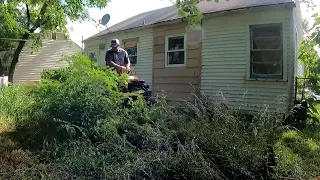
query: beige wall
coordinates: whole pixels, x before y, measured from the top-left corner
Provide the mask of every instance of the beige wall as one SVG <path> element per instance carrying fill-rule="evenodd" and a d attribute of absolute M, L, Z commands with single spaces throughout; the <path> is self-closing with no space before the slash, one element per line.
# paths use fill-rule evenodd
<path fill-rule="evenodd" d="M 179 24 L 169 25 L 165 26 L 157 27 L 153 29 L 154 33 L 153 68 L 153 96 L 159 93 L 163 93 L 167 95 L 167 99 L 172 101 L 176 101 L 181 99 L 190 100 L 191 96 L 191 92 L 199 94 L 200 90 L 201 60 L 201 30 L 194 31 L 188 30 L 188 33 L 186 30 L 186 23 L 181 23 Z M 182 67 L 165 67 L 165 40 L 167 35 L 168 36 L 177 34 L 181 34 L 186 32 L 186 65 Z"/>
<path fill-rule="evenodd" d="M 60 68 L 68 66 L 68 63 L 60 61 L 63 55 L 71 55 L 77 53 L 81 53 L 82 49 L 76 44 L 72 41 L 66 40 L 43 40 L 41 50 L 34 52 L 32 55 L 29 42 L 26 44 L 21 53 L 15 71 L 13 79 L 14 83 L 25 83 L 36 82 L 40 81 L 41 77 L 41 72 L 46 69 L 51 69 Z"/>

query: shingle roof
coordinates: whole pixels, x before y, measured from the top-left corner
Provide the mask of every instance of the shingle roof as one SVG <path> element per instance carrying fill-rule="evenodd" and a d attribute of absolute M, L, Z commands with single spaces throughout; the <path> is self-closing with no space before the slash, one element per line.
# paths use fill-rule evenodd
<path fill-rule="evenodd" d="M 87 40 L 92 38 L 101 36 L 109 33 L 113 33 L 119 31 L 125 30 L 142 27 L 172 20 L 179 19 L 178 12 L 178 8 L 175 6 L 170 6 L 164 8 L 158 9 L 151 11 L 142 13 L 134 16 L 116 24 L 112 26 L 108 29 L 102 31 L 86 39 Z M 232 10 L 248 8 L 255 7 L 272 5 L 290 3 L 294 3 L 295 0 L 232 0 L 228 1 L 222 0 L 218 3 L 216 3 L 212 0 L 209 3 L 205 0 L 198 3 L 198 7 L 200 11 L 204 14 L 220 12 Z"/>

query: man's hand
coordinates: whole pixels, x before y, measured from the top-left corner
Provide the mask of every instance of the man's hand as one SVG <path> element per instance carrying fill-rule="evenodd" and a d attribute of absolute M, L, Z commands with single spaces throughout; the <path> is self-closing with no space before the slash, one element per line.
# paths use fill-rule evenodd
<path fill-rule="evenodd" d="M 120 70 L 122 73 L 130 71 L 130 68 L 124 67 L 126 66 L 122 66 L 121 65 Z"/>

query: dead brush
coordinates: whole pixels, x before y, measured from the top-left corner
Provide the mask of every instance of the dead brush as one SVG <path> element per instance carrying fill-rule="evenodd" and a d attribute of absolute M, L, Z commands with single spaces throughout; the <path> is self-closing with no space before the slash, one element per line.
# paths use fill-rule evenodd
<path fill-rule="evenodd" d="M 283 112 L 280 108 L 276 110 L 269 108 L 268 104 L 256 104 L 256 111 L 248 111 L 244 103 L 237 107 L 234 102 L 229 102 L 227 97 L 221 92 L 217 94 L 209 96 L 203 94 L 199 96 L 192 94 L 193 98 L 192 102 L 184 100 L 180 100 L 180 108 L 184 112 L 191 116 L 191 121 L 185 124 L 184 129 L 191 134 L 195 142 L 204 153 L 204 157 L 208 158 L 213 163 L 217 165 L 223 173 L 230 178 L 243 179 L 261 179 L 261 177 L 268 178 L 272 172 L 272 168 L 268 168 L 275 165 L 274 156 L 270 156 L 273 150 L 270 148 L 276 140 L 283 127 L 281 124 L 282 120 L 282 114 L 278 112 Z M 246 102 L 243 99 L 238 101 Z"/>

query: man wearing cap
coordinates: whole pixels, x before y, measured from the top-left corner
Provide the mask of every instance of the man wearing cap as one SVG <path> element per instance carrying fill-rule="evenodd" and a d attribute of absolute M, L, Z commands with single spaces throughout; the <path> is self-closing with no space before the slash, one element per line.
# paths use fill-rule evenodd
<path fill-rule="evenodd" d="M 129 57 L 127 51 L 121 48 L 120 49 L 120 44 L 118 39 L 115 39 L 111 40 L 111 49 L 106 52 L 105 60 L 107 65 L 115 68 L 118 73 L 119 74 L 120 74 L 124 71 L 129 71 L 130 69 L 130 62 Z"/>

